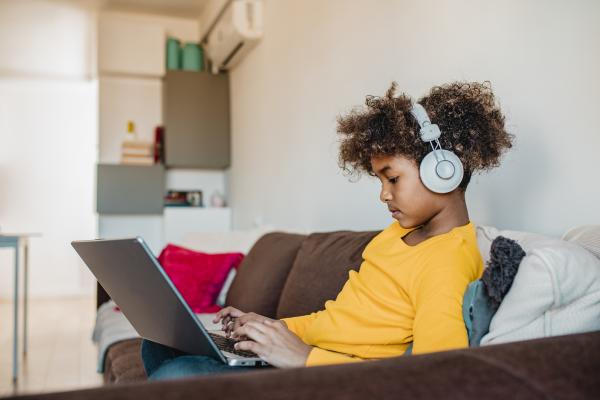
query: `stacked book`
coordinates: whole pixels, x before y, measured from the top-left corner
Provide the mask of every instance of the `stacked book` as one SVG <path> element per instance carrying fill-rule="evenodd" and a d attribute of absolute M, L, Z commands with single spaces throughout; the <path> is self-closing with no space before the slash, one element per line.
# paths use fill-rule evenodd
<path fill-rule="evenodd" d="M 122 153 L 121 162 L 122 164 L 137 165 L 153 165 L 155 161 L 154 153 L 155 149 L 154 143 L 149 141 L 133 140 L 125 140 L 122 144 Z"/>
<path fill-rule="evenodd" d="M 203 206 L 202 201 L 202 191 L 200 190 L 189 191 L 169 190 L 166 195 L 164 199 L 164 205 L 167 207 L 191 207 L 189 206 L 201 207 Z"/>

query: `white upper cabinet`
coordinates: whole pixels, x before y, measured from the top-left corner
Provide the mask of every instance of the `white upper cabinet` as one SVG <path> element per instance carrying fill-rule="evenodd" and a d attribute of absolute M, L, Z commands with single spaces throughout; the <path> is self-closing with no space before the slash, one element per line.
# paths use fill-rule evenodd
<path fill-rule="evenodd" d="M 100 15 L 98 31 L 99 38 L 98 59 L 99 70 L 100 74 L 113 74 L 136 75 L 155 77 L 162 77 L 165 73 L 165 50 L 166 32 L 164 26 L 153 22 L 135 18 L 131 18 L 121 15 L 111 13 Z"/>

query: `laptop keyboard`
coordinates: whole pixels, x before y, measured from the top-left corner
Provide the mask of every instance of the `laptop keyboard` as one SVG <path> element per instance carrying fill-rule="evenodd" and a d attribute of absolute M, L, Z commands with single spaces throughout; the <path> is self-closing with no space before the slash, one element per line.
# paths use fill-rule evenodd
<path fill-rule="evenodd" d="M 258 355 L 250 351 L 238 350 L 234 348 L 234 345 L 237 341 L 231 338 L 227 338 L 223 336 L 209 332 L 208 332 L 211 337 L 217 346 L 220 350 L 229 352 L 238 355 L 245 357 L 254 358 L 260 358 Z"/>

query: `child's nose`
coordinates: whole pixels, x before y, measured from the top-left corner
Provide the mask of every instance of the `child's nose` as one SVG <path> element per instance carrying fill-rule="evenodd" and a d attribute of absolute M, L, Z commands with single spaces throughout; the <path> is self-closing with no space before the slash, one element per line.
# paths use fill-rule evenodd
<path fill-rule="evenodd" d="M 386 203 L 391 200 L 391 194 L 389 191 L 385 190 L 382 189 L 380 193 L 380 200 L 385 203 Z"/>

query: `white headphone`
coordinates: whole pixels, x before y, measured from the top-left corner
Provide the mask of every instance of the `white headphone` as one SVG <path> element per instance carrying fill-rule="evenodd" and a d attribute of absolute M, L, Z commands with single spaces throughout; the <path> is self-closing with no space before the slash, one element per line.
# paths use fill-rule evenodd
<path fill-rule="evenodd" d="M 462 163 L 458 157 L 451 151 L 442 149 L 438 138 L 442 135 L 437 124 L 432 124 L 424 107 L 418 103 L 414 103 L 410 112 L 420 125 L 420 136 L 423 141 L 427 142 L 431 145 L 432 151 L 427 154 L 420 164 L 420 178 L 424 185 L 430 190 L 437 193 L 449 193 L 458 187 L 462 180 L 464 172 Z"/>

